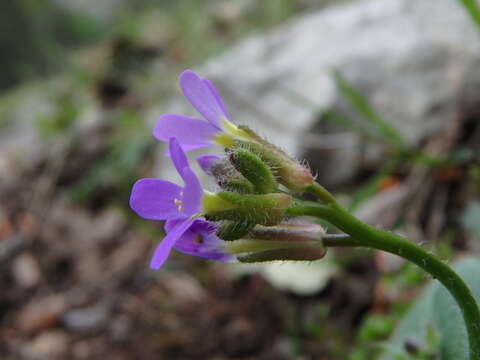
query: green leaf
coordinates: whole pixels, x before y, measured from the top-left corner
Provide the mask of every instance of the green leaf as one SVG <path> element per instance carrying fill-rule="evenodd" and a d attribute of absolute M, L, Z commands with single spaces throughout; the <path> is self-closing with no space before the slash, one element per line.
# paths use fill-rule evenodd
<path fill-rule="evenodd" d="M 413 359 L 405 350 L 406 341 L 413 341 L 421 351 L 437 352 L 440 360 L 469 360 L 468 338 L 461 313 L 454 299 L 440 283 L 434 282 L 429 285 L 400 322 L 391 339 L 386 343 L 385 352 L 380 359 L 387 360 L 398 358 Z M 470 287 L 478 303 L 480 299 L 480 259 L 464 258 L 453 267 Z M 433 350 L 431 343 L 432 329 L 438 339 L 438 343 Z"/>
<path fill-rule="evenodd" d="M 439 330 L 440 338 L 440 349 L 441 359 L 450 360 L 468 360 L 468 338 L 460 310 L 446 289 L 442 287 L 438 288 L 434 301 L 435 317 L 435 324 Z M 477 302 L 480 300 L 480 278 L 478 275 L 480 272 L 480 260 L 471 258 L 472 259 L 464 260 L 455 268 L 470 287 Z"/>
<path fill-rule="evenodd" d="M 426 346 L 426 342 L 424 340 L 428 327 L 433 324 L 433 306 L 434 296 L 437 289 L 437 283 L 429 285 L 424 293 L 416 301 L 398 325 L 393 335 L 386 345 L 386 350 L 381 359 L 384 360 L 389 360 L 402 355 L 404 356 L 408 356 L 405 350 L 405 345 L 408 341 L 415 340 L 419 346 Z"/>
<path fill-rule="evenodd" d="M 333 78 L 338 89 L 349 102 L 358 114 L 362 116 L 364 120 L 368 121 L 384 138 L 398 148 L 401 149 L 405 147 L 405 142 L 401 134 L 391 125 L 379 116 L 373 108 L 361 94 L 354 88 L 348 82 L 338 71 L 333 71 Z"/>
<path fill-rule="evenodd" d="M 395 169 L 399 162 L 394 158 L 386 162 L 386 164 L 370 179 L 357 190 L 355 192 L 352 196 L 348 208 L 351 212 L 355 210 L 366 200 L 370 198 L 379 191 L 381 182 L 387 177 L 391 175 Z"/>
<path fill-rule="evenodd" d="M 460 1 L 476 26 L 480 29 L 480 10 L 477 5 L 475 0 L 460 0 Z"/>

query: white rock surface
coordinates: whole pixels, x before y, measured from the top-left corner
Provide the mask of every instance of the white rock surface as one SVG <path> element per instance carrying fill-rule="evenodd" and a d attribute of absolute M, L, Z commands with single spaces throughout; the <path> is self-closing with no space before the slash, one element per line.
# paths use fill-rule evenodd
<path fill-rule="evenodd" d="M 335 67 L 367 98 L 382 117 L 396 127 L 409 143 L 414 144 L 433 131 L 438 130 L 452 119 L 465 89 L 473 89 L 480 84 L 480 77 L 475 70 L 479 67 L 480 44 L 478 32 L 459 3 L 451 0 L 364 0 L 299 16 L 263 34 L 254 35 L 196 70 L 202 75 L 211 79 L 219 90 L 235 122 L 248 124 L 271 140 L 297 156 L 305 155 L 308 147 L 314 148 L 309 159 L 321 172 L 322 180 L 328 184 L 346 181 L 355 171 L 360 156 L 369 153 L 378 154 L 355 135 L 350 134 L 344 141 L 336 141 L 336 133 L 325 135 L 329 128 L 319 124 L 319 110 L 346 108 L 346 103 L 332 81 L 331 70 Z M 194 114 L 186 100 L 177 99 L 170 110 L 186 114 Z M 305 106 L 305 99 L 314 106 Z"/>

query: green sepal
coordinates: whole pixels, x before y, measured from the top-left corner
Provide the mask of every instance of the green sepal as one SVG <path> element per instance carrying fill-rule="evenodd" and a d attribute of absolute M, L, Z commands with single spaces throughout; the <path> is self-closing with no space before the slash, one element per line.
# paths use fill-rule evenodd
<path fill-rule="evenodd" d="M 217 230 L 216 235 L 221 239 L 227 241 L 231 241 L 239 239 L 248 236 L 249 232 L 254 228 L 255 224 L 250 222 L 245 221 L 241 222 L 235 222 L 229 221 L 222 224 Z"/>
<path fill-rule="evenodd" d="M 269 225 L 274 225 L 280 223 L 284 217 L 286 210 L 292 202 L 292 198 L 290 195 L 279 193 L 256 195 L 252 194 L 240 194 L 232 192 L 220 192 L 209 196 L 218 198 L 218 200 L 208 202 L 208 206 L 204 206 L 204 214 L 207 220 L 214 221 L 227 220 L 239 222 L 249 222 L 254 224 Z M 215 204 L 223 204 L 220 206 L 216 207 Z"/>
<path fill-rule="evenodd" d="M 265 194 L 273 192 L 276 187 L 276 181 L 268 165 L 257 155 L 249 151 L 242 149 L 232 151 L 230 156 L 230 160 L 236 170 L 242 174 L 253 186 L 256 193 Z"/>
<path fill-rule="evenodd" d="M 224 181 L 218 181 L 218 185 L 223 189 L 229 191 L 235 192 L 243 194 L 250 194 L 255 192 L 255 189 L 253 184 L 242 176 L 236 176 L 238 177 L 233 177 Z"/>
<path fill-rule="evenodd" d="M 315 181 L 310 170 L 289 156 L 279 148 L 258 136 L 253 130 L 245 126 L 239 126 L 239 128 L 249 135 L 252 141 L 238 140 L 234 141 L 233 149 L 246 149 L 258 155 L 262 161 L 268 163 L 270 167 L 275 169 L 275 176 L 278 181 L 293 192 L 304 192 Z"/>

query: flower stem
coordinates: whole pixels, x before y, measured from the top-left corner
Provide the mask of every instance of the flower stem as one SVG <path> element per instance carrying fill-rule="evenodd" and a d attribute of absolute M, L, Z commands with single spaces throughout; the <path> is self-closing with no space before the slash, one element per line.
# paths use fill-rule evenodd
<path fill-rule="evenodd" d="M 286 212 L 290 215 L 299 216 L 312 216 L 326 220 L 350 236 L 350 238 L 329 239 L 327 246 L 358 246 L 385 251 L 402 257 L 416 264 L 441 282 L 453 296 L 461 310 L 465 323 L 468 335 L 470 350 L 470 360 L 480 360 L 480 313 L 478 305 L 470 290 L 462 278 L 447 265 L 419 246 L 396 234 L 375 228 L 362 222 L 350 214 L 322 191 L 319 191 L 319 197 L 326 205 L 311 202 L 299 201 Z"/>
<path fill-rule="evenodd" d="M 305 191 L 309 192 L 324 203 L 327 204 L 337 204 L 336 200 L 332 194 L 322 186 L 316 182 L 313 182 L 313 184 L 309 186 Z"/>

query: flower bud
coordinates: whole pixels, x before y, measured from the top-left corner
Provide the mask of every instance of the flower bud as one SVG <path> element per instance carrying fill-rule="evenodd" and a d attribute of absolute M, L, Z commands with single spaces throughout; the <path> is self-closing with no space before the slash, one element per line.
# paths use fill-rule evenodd
<path fill-rule="evenodd" d="M 217 228 L 216 234 L 219 238 L 225 241 L 231 241 L 247 237 L 249 233 L 253 228 L 256 224 L 247 221 L 239 222 L 226 221 Z"/>
<path fill-rule="evenodd" d="M 215 155 L 202 155 L 197 158 L 198 163 L 204 172 L 213 177 L 214 177 L 218 185 L 224 190 L 242 193 L 251 193 L 255 192 L 253 184 L 248 181 L 244 176 L 236 170 L 227 158 L 222 158 Z"/>
<path fill-rule="evenodd" d="M 263 161 L 268 163 L 270 167 L 275 169 L 275 173 L 277 180 L 293 192 L 302 192 L 306 190 L 306 188 L 313 184 L 314 179 L 309 169 L 302 165 L 297 161 L 288 156 L 285 152 L 260 137 L 248 127 L 242 126 L 239 128 L 249 135 L 253 141 L 235 140 L 235 147 L 247 149 L 252 152 L 258 155 Z"/>
<path fill-rule="evenodd" d="M 222 164 L 223 162 L 223 158 L 217 155 L 207 154 L 205 155 L 201 155 L 196 158 L 197 162 L 202 170 L 207 174 L 211 176 L 213 176 L 213 171 L 216 166 Z"/>
<path fill-rule="evenodd" d="M 215 194 L 211 193 L 205 193 L 202 202 L 203 212 L 206 218 L 211 221 L 229 220 L 239 222 L 247 222 L 264 225 L 274 225 L 279 223 L 283 220 L 286 210 L 292 202 L 292 197 L 286 194 L 278 193 L 260 195 L 244 194 L 240 194 L 232 192 L 220 192 Z"/>
<path fill-rule="evenodd" d="M 270 250 L 262 251 L 240 256 L 237 256 L 238 261 L 244 263 L 268 262 L 273 261 L 312 261 L 321 259 L 325 256 L 326 252 L 325 248 L 322 245 L 312 246 L 305 246 L 297 248 L 289 248 Z"/>
<path fill-rule="evenodd" d="M 325 230 L 320 225 L 307 223 L 308 224 L 294 224 L 282 223 L 274 226 L 265 226 L 257 225 L 249 232 L 247 238 L 257 240 L 265 240 L 291 242 L 317 242 L 322 240 Z"/>
<path fill-rule="evenodd" d="M 256 193 L 265 194 L 273 192 L 276 187 L 276 181 L 269 167 L 255 154 L 246 150 L 240 149 L 236 149 L 230 155 L 230 160 L 236 170 L 244 176 L 253 186 Z"/>
<path fill-rule="evenodd" d="M 322 242 L 322 238 L 325 232 L 321 226 L 314 224 L 281 224 L 274 226 L 266 226 L 258 225 L 248 232 L 248 235 L 242 239 L 224 244 L 224 247 L 227 253 L 236 255 L 239 262 L 260 262 L 280 260 L 287 261 L 311 261 L 320 259 L 324 257 L 326 252 L 325 248 Z"/>

